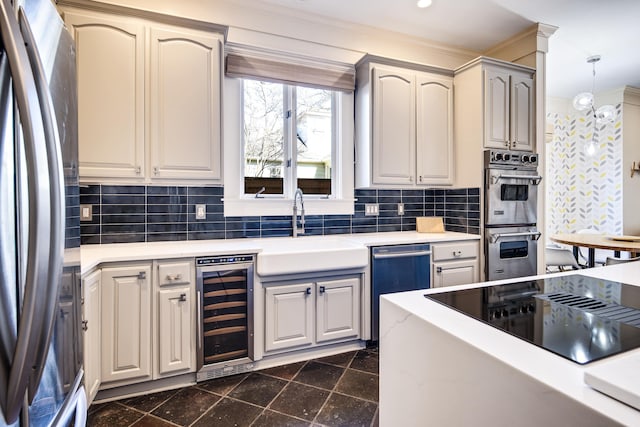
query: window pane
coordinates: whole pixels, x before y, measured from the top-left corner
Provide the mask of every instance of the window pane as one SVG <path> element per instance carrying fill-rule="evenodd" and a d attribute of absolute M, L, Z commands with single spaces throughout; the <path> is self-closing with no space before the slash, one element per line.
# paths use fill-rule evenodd
<path fill-rule="evenodd" d="M 331 194 L 333 124 L 332 103 L 333 91 L 300 87 L 296 87 L 297 107 L 297 169 L 298 187 L 302 189 L 305 194 L 320 194 L 327 195 Z"/>
<path fill-rule="evenodd" d="M 263 186 L 265 189 L 264 194 L 283 194 L 284 162 L 284 150 L 283 85 L 279 84 L 250 80 L 244 80 L 243 114 L 244 118 L 244 162 L 245 194 L 252 194 L 258 192 Z"/>

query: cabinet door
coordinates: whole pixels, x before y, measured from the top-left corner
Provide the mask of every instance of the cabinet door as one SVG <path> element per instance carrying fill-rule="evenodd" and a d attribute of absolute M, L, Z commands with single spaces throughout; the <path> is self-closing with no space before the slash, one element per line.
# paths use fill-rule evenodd
<path fill-rule="evenodd" d="M 533 79 L 526 76 L 515 74 L 511 76 L 511 101 L 510 140 L 512 144 L 511 148 L 515 150 L 530 151 L 534 151 L 535 147 L 534 130 L 535 132 L 534 119 L 535 112 L 534 107 L 535 92 Z"/>
<path fill-rule="evenodd" d="M 510 74 L 503 72 L 489 69 L 485 71 L 485 82 L 484 86 L 485 94 L 485 139 L 484 144 L 485 148 L 494 148 L 509 149 L 509 124 L 510 116 L 509 112 L 510 92 Z"/>
<path fill-rule="evenodd" d="M 375 66 L 373 70 L 373 155 L 372 180 L 374 184 L 395 184 L 410 185 L 414 183 L 415 169 L 415 93 L 414 74 L 397 69 Z"/>
<path fill-rule="evenodd" d="M 78 81 L 78 108 L 79 172 L 81 181 L 91 178 L 143 178 L 145 173 L 144 154 L 144 27 L 134 21 L 97 14 L 80 14 L 65 12 L 65 21 L 71 29 L 76 45 L 76 58 Z"/>
<path fill-rule="evenodd" d="M 317 282 L 316 327 L 316 339 L 318 343 L 330 340 L 360 337 L 360 309 L 361 303 L 359 278 L 347 278 L 347 279 Z"/>
<path fill-rule="evenodd" d="M 189 287 L 168 290 L 164 289 L 158 291 L 158 323 L 159 363 L 159 371 L 160 375 L 191 369 L 192 351 L 192 308 L 191 295 Z"/>
<path fill-rule="evenodd" d="M 479 264 L 477 259 L 472 260 L 456 261 L 438 263 L 434 263 L 433 267 L 434 271 L 433 278 L 433 287 L 440 287 L 474 283 L 479 282 Z"/>
<path fill-rule="evenodd" d="M 150 287 L 151 267 L 148 263 L 134 266 L 106 268 L 102 269 L 102 375 L 102 382 L 130 379 L 144 380 L 150 378 L 151 374 L 151 298 Z"/>
<path fill-rule="evenodd" d="M 83 310 L 83 326 L 84 336 L 83 343 L 85 382 L 85 386 L 87 397 L 87 403 L 91 404 L 99 388 L 101 380 L 101 300 L 101 271 L 96 271 L 84 279 L 82 288 Z"/>
<path fill-rule="evenodd" d="M 417 184 L 425 185 L 432 184 L 453 184 L 453 79 L 436 78 L 428 74 L 417 74 L 416 79 L 417 101 L 416 161 L 417 165 Z"/>
<path fill-rule="evenodd" d="M 265 288 L 265 351 L 279 350 L 292 347 L 307 346 L 313 344 L 313 328 L 315 316 L 314 294 L 315 286 L 312 282 L 292 285 L 269 287 Z"/>
<path fill-rule="evenodd" d="M 183 30 L 160 29 L 152 28 L 150 32 L 150 141 L 152 169 L 150 178 L 201 179 L 212 182 L 221 180 L 221 119 L 220 114 L 221 92 L 221 77 L 220 73 L 221 55 L 220 39 L 211 35 Z"/>

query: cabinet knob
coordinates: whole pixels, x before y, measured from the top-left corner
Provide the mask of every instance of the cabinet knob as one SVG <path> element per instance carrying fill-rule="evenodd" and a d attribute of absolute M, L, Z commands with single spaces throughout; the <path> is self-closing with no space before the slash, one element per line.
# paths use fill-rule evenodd
<path fill-rule="evenodd" d="M 187 298 L 186 293 L 182 293 L 179 298 L 180 303 L 181 302 L 183 302 L 187 301 Z"/>

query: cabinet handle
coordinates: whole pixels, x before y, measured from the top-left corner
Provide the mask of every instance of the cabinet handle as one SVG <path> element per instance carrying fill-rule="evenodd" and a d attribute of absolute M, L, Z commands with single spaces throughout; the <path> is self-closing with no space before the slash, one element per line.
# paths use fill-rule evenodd
<path fill-rule="evenodd" d="M 307 288 L 306 289 L 306 295 L 311 295 L 311 288 L 309 287 Z"/>
<path fill-rule="evenodd" d="M 141 168 L 140 166 L 136 166 L 135 171 L 136 174 L 140 175 L 141 173 Z"/>
<path fill-rule="evenodd" d="M 169 274 L 166 276 L 166 280 L 169 281 L 175 281 L 183 279 L 181 274 L 173 275 Z"/>
<path fill-rule="evenodd" d="M 436 273 L 438 273 L 438 274 L 442 272 L 443 268 L 442 270 L 442 267 L 437 267 L 436 269 Z"/>
<path fill-rule="evenodd" d="M 83 320 L 82 323 L 82 329 L 83 331 L 87 331 L 88 329 L 88 320 Z"/>
<path fill-rule="evenodd" d="M 320 286 L 319 289 L 319 293 L 322 294 L 325 292 L 325 286 Z"/>
<path fill-rule="evenodd" d="M 154 174 L 157 175 L 159 174 L 159 170 L 157 166 L 153 168 Z"/>
<path fill-rule="evenodd" d="M 134 277 L 140 280 L 145 280 L 146 278 L 146 272 L 142 271 L 141 270 L 138 274 L 130 275 L 113 276 L 114 279 L 130 278 L 134 278 Z"/>
<path fill-rule="evenodd" d="M 179 301 L 182 302 L 186 302 L 187 300 L 186 294 L 184 293 L 182 293 L 179 298 Z"/>
<path fill-rule="evenodd" d="M 419 181 L 422 182 L 423 181 L 423 177 L 421 174 L 419 177 Z"/>
<path fill-rule="evenodd" d="M 452 253 L 454 257 L 458 257 L 462 256 L 462 251 L 460 250 L 456 250 L 458 251 L 453 251 L 453 253 Z"/>

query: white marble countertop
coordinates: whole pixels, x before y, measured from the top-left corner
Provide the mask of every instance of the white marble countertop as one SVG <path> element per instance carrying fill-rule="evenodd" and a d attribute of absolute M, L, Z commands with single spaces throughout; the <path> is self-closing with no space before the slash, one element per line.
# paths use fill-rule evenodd
<path fill-rule="evenodd" d="M 236 255 L 265 252 L 275 248 L 281 250 L 284 245 L 291 241 L 292 237 L 273 237 L 262 239 L 247 239 L 176 241 L 141 243 L 124 243 L 97 245 L 82 245 L 81 250 L 81 268 L 82 274 L 86 274 L 102 263 L 193 257 L 198 256 Z M 367 246 L 402 244 L 429 242 L 471 240 L 481 239 L 479 235 L 452 232 L 438 233 L 420 233 L 413 231 L 400 232 L 367 233 L 357 234 L 343 234 L 327 236 L 302 236 L 297 239 L 320 239 L 324 237 L 343 240 L 351 245 L 356 244 Z"/>
<path fill-rule="evenodd" d="M 402 309 L 409 315 L 414 316 L 456 338 L 535 380 L 597 412 L 603 414 L 624 425 L 640 425 L 640 412 L 593 389 L 584 383 L 584 373 L 586 369 L 608 363 L 629 356 L 637 357 L 640 368 L 640 349 L 632 350 L 584 365 L 579 365 L 470 317 L 433 301 L 424 298 L 424 294 L 476 287 L 515 281 L 511 279 L 484 283 L 383 295 L 382 298 Z M 581 270 L 579 274 L 640 286 L 640 262 Z M 559 275 L 574 274 L 574 272 L 558 273 Z M 550 275 L 539 275 L 534 278 L 548 277 Z"/>

